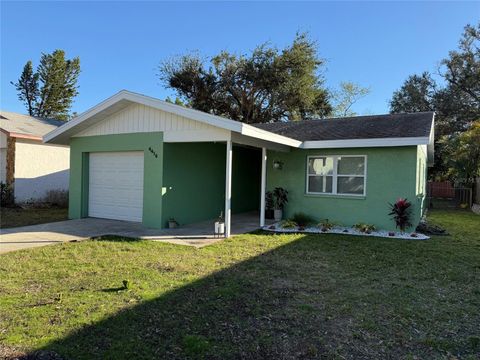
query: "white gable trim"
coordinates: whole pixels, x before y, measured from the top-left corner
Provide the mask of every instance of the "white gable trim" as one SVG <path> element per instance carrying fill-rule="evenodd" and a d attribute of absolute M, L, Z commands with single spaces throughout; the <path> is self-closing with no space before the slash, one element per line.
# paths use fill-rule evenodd
<path fill-rule="evenodd" d="M 385 138 L 363 139 L 339 140 L 310 141 L 304 141 L 301 147 L 305 149 L 339 148 L 351 148 L 374 147 L 384 147 L 407 146 L 425 145 L 430 143 L 429 137 L 404 137 L 402 138 Z"/>
<path fill-rule="evenodd" d="M 62 143 L 66 141 L 65 137 L 70 138 L 83 129 L 78 127 L 96 115 L 122 102 L 126 103 L 125 107 L 129 103 L 139 103 L 157 109 L 176 114 L 180 116 L 214 126 L 223 129 L 260 139 L 294 147 L 300 147 L 301 141 L 296 140 L 253 127 L 253 126 L 229 119 L 173 104 L 157 99 L 124 90 L 118 93 L 85 112 L 58 128 L 44 136 L 44 142 Z M 95 122 L 103 120 L 103 117 L 87 125 L 92 126 Z"/>

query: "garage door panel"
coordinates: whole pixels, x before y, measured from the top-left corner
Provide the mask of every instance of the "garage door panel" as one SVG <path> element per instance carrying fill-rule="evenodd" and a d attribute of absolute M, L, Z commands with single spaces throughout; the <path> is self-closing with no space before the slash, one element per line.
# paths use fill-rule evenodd
<path fill-rule="evenodd" d="M 112 152 L 110 153 L 90 153 L 90 160 L 89 189 L 89 216 L 122 220 L 137 221 L 142 221 L 143 209 L 143 190 L 144 168 L 144 157 L 143 152 Z"/>

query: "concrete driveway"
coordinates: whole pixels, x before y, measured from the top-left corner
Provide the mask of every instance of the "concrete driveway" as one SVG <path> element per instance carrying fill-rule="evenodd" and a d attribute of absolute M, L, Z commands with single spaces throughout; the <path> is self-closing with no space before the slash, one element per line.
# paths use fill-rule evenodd
<path fill-rule="evenodd" d="M 70 241 L 77 241 L 107 235 L 153 240 L 198 247 L 202 247 L 219 241 L 224 238 L 215 238 L 212 233 L 213 227 L 213 220 L 187 225 L 174 229 L 155 229 L 147 228 L 140 223 L 105 219 L 89 218 L 85 218 L 44 224 L 5 229 L 0 229 L 0 253 Z M 254 213 L 245 213 L 232 216 L 232 234 L 239 234 L 249 232 L 258 228 L 258 215 Z"/>

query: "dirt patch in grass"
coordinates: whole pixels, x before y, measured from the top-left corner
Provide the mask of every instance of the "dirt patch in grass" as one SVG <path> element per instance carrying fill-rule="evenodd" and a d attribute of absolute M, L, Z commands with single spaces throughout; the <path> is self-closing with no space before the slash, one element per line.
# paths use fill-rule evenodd
<path fill-rule="evenodd" d="M 67 220 L 68 218 L 68 209 L 54 207 L 50 208 L 0 208 L 0 228 L 7 228 L 31 225 L 53 222 Z"/>
<path fill-rule="evenodd" d="M 479 324 L 480 320 L 480 237 L 479 216 L 465 212 L 439 211 L 431 214 L 432 220 L 446 228 L 452 236 L 435 237 L 423 242 L 334 235 L 243 235 L 200 249 L 153 242 L 91 241 L 63 244 L 2 255 L 0 266 L 0 283 L 5 292 L 0 293 L 0 343 L 30 351 L 52 351 L 70 359 L 160 359 L 337 359 L 452 359 L 477 359 L 480 354 Z M 129 288 L 121 288 L 124 280 L 128 280 Z"/>

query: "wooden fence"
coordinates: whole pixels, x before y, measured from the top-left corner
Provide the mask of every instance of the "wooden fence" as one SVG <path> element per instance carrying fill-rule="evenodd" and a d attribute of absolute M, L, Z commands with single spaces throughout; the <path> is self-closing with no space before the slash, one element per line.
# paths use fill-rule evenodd
<path fill-rule="evenodd" d="M 449 182 L 437 182 L 429 181 L 427 188 L 427 197 L 429 208 L 435 207 L 436 208 L 445 207 L 449 208 L 458 207 L 466 207 L 471 208 L 473 203 L 472 192 L 472 188 L 460 187 L 454 186 Z"/>

